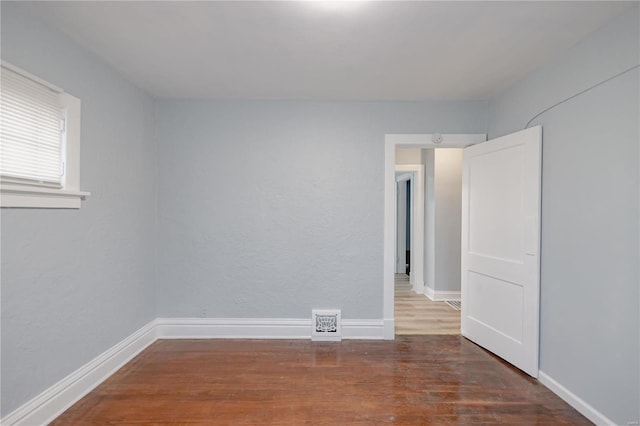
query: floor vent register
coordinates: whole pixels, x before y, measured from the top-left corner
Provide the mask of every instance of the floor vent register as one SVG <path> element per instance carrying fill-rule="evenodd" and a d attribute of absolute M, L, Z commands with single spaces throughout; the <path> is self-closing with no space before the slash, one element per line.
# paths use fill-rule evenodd
<path fill-rule="evenodd" d="M 311 338 L 315 341 L 339 341 L 342 339 L 341 316 L 341 310 L 312 310 L 312 320 L 311 324 L 312 328 Z"/>

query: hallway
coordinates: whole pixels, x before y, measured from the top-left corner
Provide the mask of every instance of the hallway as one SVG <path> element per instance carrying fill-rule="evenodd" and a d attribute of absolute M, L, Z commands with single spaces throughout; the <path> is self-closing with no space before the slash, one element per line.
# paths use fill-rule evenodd
<path fill-rule="evenodd" d="M 460 334 L 460 311 L 455 310 L 444 302 L 435 302 L 430 300 L 427 296 L 412 292 L 409 281 L 409 276 L 402 274 L 395 274 L 395 333 L 398 335 L 435 335 Z"/>

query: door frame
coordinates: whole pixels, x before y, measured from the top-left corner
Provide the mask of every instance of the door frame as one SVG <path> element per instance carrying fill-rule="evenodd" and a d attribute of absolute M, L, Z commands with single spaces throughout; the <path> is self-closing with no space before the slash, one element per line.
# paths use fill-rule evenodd
<path fill-rule="evenodd" d="M 486 141 L 486 134 L 477 134 L 451 134 L 435 135 L 442 137 L 442 141 L 437 144 L 432 141 L 437 139 L 433 134 L 385 134 L 384 197 L 383 273 L 383 311 L 384 339 L 393 340 L 395 336 L 394 303 L 394 276 L 396 265 L 395 253 L 396 249 L 396 175 L 395 152 L 396 148 L 463 148 L 478 143 Z"/>
<path fill-rule="evenodd" d="M 411 267 L 410 278 L 410 283 L 414 292 L 419 293 L 424 293 L 424 184 L 424 164 L 404 164 L 395 166 L 396 173 L 402 173 L 396 178 L 396 182 L 405 181 L 411 181 L 411 190 L 407 195 L 410 199 L 411 212 L 410 217 L 410 263 Z"/>

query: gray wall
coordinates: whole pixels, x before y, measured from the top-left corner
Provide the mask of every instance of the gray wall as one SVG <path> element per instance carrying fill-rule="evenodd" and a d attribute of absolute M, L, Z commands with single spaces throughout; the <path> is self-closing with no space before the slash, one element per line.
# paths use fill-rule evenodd
<path fill-rule="evenodd" d="M 425 227 L 424 230 L 425 235 L 424 239 L 425 243 L 424 254 L 424 279 L 425 289 L 428 288 L 435 290 L 435 253 L 436 249 L 435 240 L 436 236 L 435 227 L 435 206 L 434 171 L 435 149 L 421 149 L 422 160 L 425 170 L 425 185 L 424 183 L 425 192 L 424 203 L 425 201 L 424 214 Z"/>
<path fill-rule="evenodd" d="M 462 193 L 462 149 L 445 148 L 434 150 L 434 186 L 435 230 L 435 279 L 434 288 L 435 292 L 446 291 L 461 291 L 461 237 Z"/>
<path fill-rule="evenodd" d="M 224 102 L 158 102 L 159 178 L 159 262 L 158 315 L 172 317 L 198 317 L 204 312 L 211 317 L 263 317 L 308 318 L 312 308 L 342 308 L 344 318 L 382 318 L 384 133 L 484 132 L 486 128 L 485 102 L 438 103 Z"/>
<path fill-rule="evenodd" d="M 619 425 L 640 420 L 640 402 L 639 233 L 639 73 L 636 69 L 549 111 L 533 122 L 543 126 L 543 158 L 540 369 Z M 637 4 L 634 9 L 583 41 L 557 60 L 517 84 L 490 104 L 489 134 L 492 138 L 522 129 L 527 121 L 540 111 L 566 97 L 639 63 L 639 13 Z"/>
<path fill-rule="evenodd" d="M 421 148 L 396 148 L 395 153 L 395 165 L 410 165 L 421 164 Z"/>
<path fill-rule="evenodd" d="M 422 163 L 425 168 L 425 247 L 424 251 L 425 279 L 425 286 L 435 292 L 460 292 L 461 284 L 460 278 L 461 228 L 462 172 L 462 149 L 448 148 L 441 149 L 421 149 Z"/>
<path fill-rule="evenodd" d="M 155 317 L 156 223 L 156 146 L 153 139 L 154 111 L 152 99 L 62 35 L 24 13 L 18 4 L 2 2 L 1 40 L 2 58 L 63 88 L 82 101 L 81 189 L 93 192 L 80 210 L 1 209 L 2 296 L 1 413 L 5 415 L 123 339 Z"/>

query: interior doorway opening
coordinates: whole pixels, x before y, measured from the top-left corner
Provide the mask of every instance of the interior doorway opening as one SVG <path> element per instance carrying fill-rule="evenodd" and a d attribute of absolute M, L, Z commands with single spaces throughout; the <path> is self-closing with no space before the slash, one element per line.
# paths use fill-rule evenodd
<path fill-rule="evenodd" d="M 396 274 L 394 278 L 394 308 L 395 333 L 405 335 L 436 334 L 460 334 L 460 263 L 462 175 L 462 148 L 403 148 L 396 148 L 396 262 Z M 416 217 L 422 226 L 416 231 L 414 224 Z M 418 266 L 420 274 L 414 274 L 411 266 Z M 414 253 L 416 245 L 420 247 L 419 254 Z M 420 195 L 420 201 L 414 201 Z"/>
<path fill-rule="evenodd" d="M 425 260 L 425 185 L 428 181 L 425 177 L 425 170 L 421 160 L 418 164 L 396 164 L 396 148 L 410 148 L 418 150 L 449 147 L 462 148 L 486 140 L 486 134 L 461 134 L 438 135 L 424 134 L 422 135 L 387 135 L 385 142 L 385 213 L 384 278 L 383 309 L 385 329 L 385 338 L 393 339 L 395 335 L 395 322 L 396 278 L 400 281 L 405 280 L 411 292 L 422 296 L 425 300 L 430 301 L 424 296 L 425 290 L 425 278 L 429 283 L 429 278 L 423 274 L 426 266 L 427 275 L 431 273 Z M 411 219 L 410 256 L 410 275 L 396 277 L 398 262 L 398 251 L 397 224 L 398 217 L 397 204 L 397 173 L 411 173 L 411 185 L 410 196 L 412 196 L 411 211 L 413 219 Z M 401 281 L 398 290 L 403 289 Z"/>
<path fill-rule="evenodd" d="M 396 172 L 397 187 L 396 188 L 396 214 L 398 219 L 396 225 L 396 273 L 410 276 L 411 272 L 411 238 L 412 226 L 411 222 L 412 218 L 411 211 L 412 200 L 410 195 L 411 191 L 411 182 L 412 178 L 411 174 Z"/>
<path fill-rule="evenodd" d="M 460 135 L 443 137 L 455 143 L 444 144 L 442 135 L 431 135 L 432 143 L 444 147 L 465 147 L 462 158 L 462 194 L 460 262 L 461 276 L 461 335 L 504 359 L 534 377 L 538 375 L 539 348 L 540 236 L 542 161 L 542 127 L 535 126 L 482 143 L 484 136 Z M 395 216 L 394 174 L 397 148 L 405 145 L 422 147 L 427 135 L 387 135 L 385 143 L 385 184 L 384 285 L 383 302 L 386 338 L 394 338 L 394 298 L 393 251 Z"/>
<path fill-rule="evenodd" d="M 407 274 L 412 291 L 420 293 L 424 292 L 424 279 L 423 274 L 424 264 L 423 260 L 424 254 L 424 210 L 423 206 L 424 200 L 424 167 L 420 164 L 410 164 L 406 165 L 396 165 L 395 170 L 396 184 L 394 202 L 396 218 L 395 227 L 395 274 Z"/>

